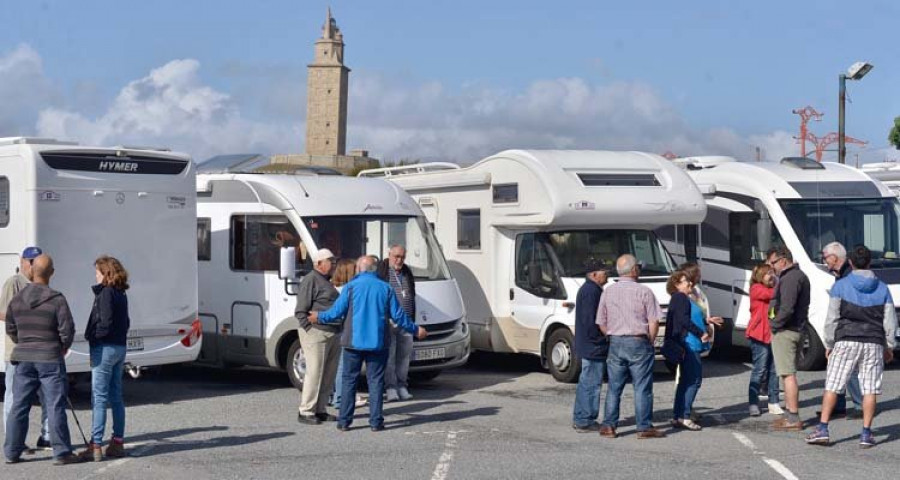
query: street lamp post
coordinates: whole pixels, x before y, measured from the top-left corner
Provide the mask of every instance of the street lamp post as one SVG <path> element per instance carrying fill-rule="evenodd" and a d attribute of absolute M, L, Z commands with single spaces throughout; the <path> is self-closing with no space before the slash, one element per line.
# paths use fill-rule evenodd
<path fill-rule="evenodd" d="M 846 155 L 845 134 L 845 112 L 846 90 L 846 80 L 861 80 L 874 66 L 867 62 L 855 62 L 848 70 L 847 74 L 841 73 L 839 76 L 839 95 L 838 128 L 838 159 L 839 163 L 844 164 Z"/>

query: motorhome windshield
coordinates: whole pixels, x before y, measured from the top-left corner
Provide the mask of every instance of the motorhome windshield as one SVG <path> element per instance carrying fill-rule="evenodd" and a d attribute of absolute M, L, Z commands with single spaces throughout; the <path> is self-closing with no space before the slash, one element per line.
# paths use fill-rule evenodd
<path fill-rule="evenodd" d="M 873 268 L 900 268 L 900 202 L 895 198 L 870 198 L 865 199 L 805 199 L 801 200 L 789 199 L 781 200 L 780 203 L 790 223 L 807 253 L 814 262 L 824 263 L 821 253 L 824 246 L 831 242 L 837 241 L 843 244 L 848 250 L 858 244 L 866 245 L 873 253 Z"/>
<path fill-rule="evenodd" d="M 586 274 L 584 263 L 589 258 L 599 259 L 614 268 L 617 257 L 628 252 L 644 263 L 643 276 L 657 276 L 668 275 L 674 268 L 670 257 L 654 233 L 646 230 L 578 230 L 547 233 L 547 237 L 560 264 L 563 276 L 570 277 L 580 277 Z"/>
<path fill-rule="evenodd" d="M 304 223 L 319 248 L 329 248 L 337 257 L 355 259 L 362 255 L 374 255 L 381 259 L 386 258 L 392 245 L 403 245 L 406 249 L 406 263 L 417 280 L 445 280 L 450 278 L 449 270 L 431 230 L 423 217 L 397 216 L 320 216 L 304 218 Z"/>

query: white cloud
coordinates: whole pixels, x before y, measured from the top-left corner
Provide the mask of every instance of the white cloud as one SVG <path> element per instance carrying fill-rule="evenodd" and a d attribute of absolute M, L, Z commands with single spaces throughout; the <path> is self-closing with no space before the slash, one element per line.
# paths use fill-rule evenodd
<path fill-rule="evenodd" d="M 41 111 L 37 123 L 38 135 L 77 140 L 82 143 L 103 145 L 122 144 L 165 146 L 190 153 L 200 160 L 217 153 L 295 150 L 302 146 L 302 134 L 299 126 L 286 123 L 270 124 L 248 120 L 243 117 L 228 95 L 203 84 L 199 76 L 200 64 L 194 59 L 172 61 L 152 71 L 145 77 L 131 82 L 122 89 L 105 113 L 95 118 L 89 118 L 79 113 L 58 108 L 48 108 Z"/>
<path fill-rule="evenodd" d="M 358 70 L 352 74 L 349 108 L 348 148 L 365 148 L 381 159 L 447 160 L 468 163 L 507 148 L 633 149 L 661 153 L 669 150 L 681 155 L 725 154 L 748 160 L 755 158 L 755 145 L 760 147 L 770 160 L 798 151 L 789 133 L 780 131 L 744 136 L 728 128 L 694 129 L 678 110 L 649 85 L 638 82 L 593 83 L 581 78 L 538 79 L 520 91 L 475 84 L 452 88 L 435 81 L 417 83 Z M 40 55 L 28 46 L 21 46 L 0 58 L 0 79 L 0 100 L 6 105 L 0 116 L 3 134 L 35 134 L 101 145 L 128 144 L 168 146 L 202 159 L 217 153 L 256 152 L 264 153 L 303 152 L 304 142 L 303 105 L 296 105 L 306 89 L 302 82 L 292 89 L 284 77 L 265 75 L 258 80 L 272 87 L 263 89 L 238 88 L 236 93 L 221 91 L 203 82 L 200 63 L 192 59 L 174 60 L 125 85 L 108 104 L 87 109 L 75 101 L 63 103 L 43 70 Z"/>
<path fill-rule="evenodd" d="M 0 103 L 0 137 L 34 134 L 34 125 L 39 109 L 53 103 L 56 97 L 55 90 L 44 74 L 42 59 L 38 53 L 27 45 L 20 45 L 11 51 L 0 57 Z"/>

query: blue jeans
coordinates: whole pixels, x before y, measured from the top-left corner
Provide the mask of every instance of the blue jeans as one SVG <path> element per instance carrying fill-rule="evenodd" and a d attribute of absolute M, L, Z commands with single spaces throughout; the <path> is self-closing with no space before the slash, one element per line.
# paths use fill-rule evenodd
<path fill-rule="evenodd" d="M 603 377 L 606 370 L 606 360 L 599 360 L 581 359 L 582 369 L 576 389 L 576 393 L 573 414 L 573 425 L 580 427 L 587 427 L 595 423 L 599 415 L 599 404 Z"/>
<path fill-rule="evenodd" d="M 753 367 L 751 374 L 748 393 L 750 405 L 758 405 L 759 401 L 759 392 L 763 379 L 767 377 L 768 389 L 768 404 L 777 404 L 780 402 L 779 391 L 779 378 L 775 367 L 773 354 L 771 345 L 750 339 L 750 343 Z"/>
<path fill-rule="evenodd" d="M 636 422 L 638 432 L 652 428 L 653 396 L 653 379 L 654 349 L 648 338 L 617 336 L 611 336 L 609 352 L 607 361 L 608 385 L 608 391 L 605 402 L 604 415 L 604 425 L 616 428 L 618 423 L 621 398 L 628 375 L 630 374 L 634 388 Z"/>
<path fill-rule="evenodd" d="M 385 373 L 385 379 L 386 387 L 391 389 L 406 388 L 408 385 L 408 374 L 413 348 L 413 336 L 406 331 L 396 327 L 390 326 L 390 338 L 389 355 Z"/>
<path fill-rule="evenodd" d="M 14 390 L 13 386 L 16 369 L 16 365 L 6 361 L 5 370 L 5 388 L 3 414 L 3 429 L 5 430 L 9 414 L 12 408 L 14 398 L 13 394 Z M 38 394 L 41 405 L 41 427 L 40 438 L 48 442 L 50 441 L 49 430 L 49 423 L 47 413 L 47 409 L 44 405 L 42 392 L 38 389 Z"/>
<path fill-rule="evenodd" d="M 343 358 L 343 348 L 341 348 L 341 352 L 339 356 L 339 361 L 335 377 L 334 386 L 331 405 L 339 410 L 342 396 L 343 386 L 342 375 L 343 377 L 343 367 L 344 363 Z"/>
<path fill-rule="evenodd" d="M 26 448 L 25 441 L 29 424 L 28 419 L 32 403 L 41 390 L 43 397 L 43 405 L 48 414 L 50 439 L 54 457 L 58 458 L 72 452 L 72 448 L 66 414 L 68 380 L 64 360 L 57 363 L 20 362 L 17 366 L 14 381 L 14 399 L 6 429 L 6 436 L 4 444 L 4 454 L 8 460 L 18 459 Z"/>
<path fill-rule="evenodd" d="M 689 419 L 694 401 L 702 383 L 702 366 L 700 352 L 693 351 L 689 349 L 686 349 L 684 358 L 680 365 L 680 375 L 676 390 L 673 407 L 673 418 L 678 419 Z"/>
<path fill-rule="evenodd" d="M 376 351 L 366 351 L 344 348 L 342 355 L 343 364 L 342 381 L 342 393 L 343 397 L 339 408 L 338 426 L 351 426 L 355 410 L 355 396 L 357 389 L 357 384 L 363 362 L 366 364 L 366 371 L 369 390 L 369 401 L 370 415 L 369 422 L 371 427 L 382 427 L 384 422 L 382 414 L 384 388 L 385 390 L 384 377 L 388 354 L 388 349 Z"/>
<path fill-rule="evenodd" d="M 125 409 L 122 388 L 124 364 L 126 353 L 126 347 L 121 345 L 99 344 L 90 346 L 90 359 L 92 370 L 92 405 L 93 411 L 91 441 L 97 445 L 101 445 L 106 426 L 106 411 L 108 406 L 112 411 L 113 423 L 113 438 L 124 439 L 125 421 Z"/>

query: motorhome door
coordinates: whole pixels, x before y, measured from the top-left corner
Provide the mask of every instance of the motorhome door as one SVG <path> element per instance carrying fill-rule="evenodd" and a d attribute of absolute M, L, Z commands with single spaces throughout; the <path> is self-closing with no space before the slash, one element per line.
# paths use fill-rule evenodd
<path fill-rule="evenodd" d="M 516 325 L 502 325 L 508 344 L 519 351 L 538 352 L 540 344 L 539 331 L 546 319 L 554 313 L 559 298 L 564 298 L 565 294 L 559 274 L 559 269 L 553 260 L 552 251 L 545 235 L 534 233 L 524 233 L 516 236 L 515 267 L 510 292 L 511 296 L 512 318 Z"/>

